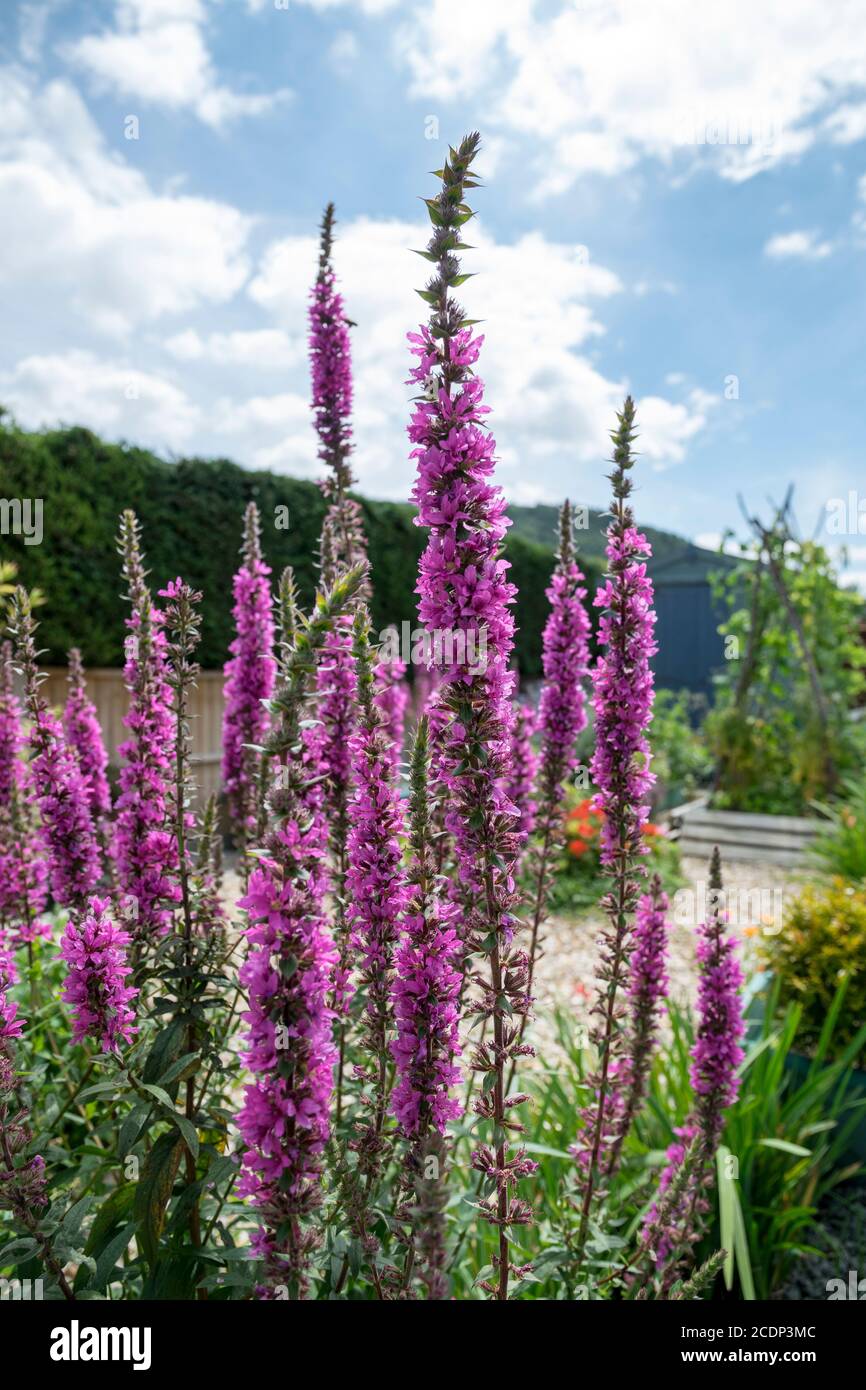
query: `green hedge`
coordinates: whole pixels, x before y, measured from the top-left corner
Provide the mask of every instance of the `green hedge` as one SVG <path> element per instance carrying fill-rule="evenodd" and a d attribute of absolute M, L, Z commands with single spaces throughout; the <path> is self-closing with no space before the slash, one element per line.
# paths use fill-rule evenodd
<path fill-rule="evenodd" d="M 244 507 L 255 499 L 263 516 L 263 553 L 276 574 L 288 563 L 294 567 L 303 599 L 309 601 L 315 588 L 317 546 L 324 506 L 316 484 L 266 472 L 248 471 L 227 460 L 192 459 L 166 463 L 144 449 L 105 443 L 88 430 L 79 427 L 35 433 L 0 423 L 0 498 L 43 498 L 43 542 L 28 547 L 20 536 L 0 536 L 0 558 L 16 562 L 21 583 L 42 589 L 48 600 L 40 612 L 40 638 L 47 663 L 62 663 L 69 645 L 78 644 L 88 666 L 121 665 L 125 610 L 115 542 L 120 511 L 132 506 L 141 520 L 148 566 L 156 588 L 178 574 L 204 593 L 201 658 L 204 668 L 221 667 L 231 638 L 231 579 L 237 565 Z M 391 622 L 416 621 L 415 575 L 425 535 L 414 523 L 410 505 L 362 500 L 374 581 L 373 624 L 376 632 Z M 545 592 L 554 559 L 551 549 L 512 534 L 505 548 L 518 589 L 516 657 L 523 677 L 540 675 L 541 633 L 547 610 Z M 279 507 L 289 507 L 289 529 L 275 529 Z M 597 581 L 597 569 L 590 569 L 590 590 Z"/>

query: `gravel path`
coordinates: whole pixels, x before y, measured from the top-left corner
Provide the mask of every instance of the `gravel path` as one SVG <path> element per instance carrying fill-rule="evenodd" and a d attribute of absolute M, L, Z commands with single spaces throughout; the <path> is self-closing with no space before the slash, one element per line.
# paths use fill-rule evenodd
<path fill-rule="evenodd" d="M 572 1011 L 577 1020 L 587 1024 L 599 982 L 595 972 L 598 959 L 597 938 L 604 918 L 592 911 L 579 917 L 551 919 L 544 931 L 544 953 L 536 967 L 534 1021 L 530 1040 L 549 1065 L 558 1052 L 553 1017 L 556 1008 Z M 797 872 L 764 862 L 729 862 L 723 869 L 732 929 L 743 939 L 743 959 L 747 975 L 756 958 L 756 947 L 763 932 L 772 933 L 778 924 L 783 905 L 800 887 Z M 673 917 L 669 941 L 670 997 L 678 1003 L 694 1003 L 696 989 L 695 926 L 701 919 L 702 887 L 706 893 L 707 863 L 699 859 L 683 858 L 682 873 L 687 885 L 672 902 Z"/>

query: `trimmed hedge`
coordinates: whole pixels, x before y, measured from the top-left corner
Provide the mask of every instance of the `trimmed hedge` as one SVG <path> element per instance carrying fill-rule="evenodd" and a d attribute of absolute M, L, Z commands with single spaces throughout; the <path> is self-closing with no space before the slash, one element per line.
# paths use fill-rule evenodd
<path fill-rule="evenodd" d="M 221 668 L 231 636 L 231 580 L 238 561 L 244 508 L 255 499 L 263 516 L 263 551 L 276 576 L 287 563 L 294 567 L 303 601 L 310 602 L 315 588 L 317 548 L 324 503 L 316 484 L 262 471 L 249 471 L 227 460 L 185 459 L 169 463 L 140 448 L 106 443 L 82 427 L 31 433 L 5 422 L 0 425 L 0 498 L 43 498 L 43 542 L 25 546 L 22 536 L 0 536 L 0 558 L 16 562 L 21 583 L 42 589 L 48 601 L 40 611 L 40 640 L 48 664 L 62 664 L 68 647 L 77 643 L 88 666 L 120 666 L 126 610 L 115 543 L 120 511 L 132 506 L 141 521 L 147 562 L 155 588 L 179 574 L 204 594 L 200 661 L 205 668 Z M 374 585 L 372 620 L 376 633 L 390 623 L 417 622 L 414 585 L 425 534 L 413 524 L 414 507 L 362 499 Z M 545 593 L 553 563 L 553 550 L 511 534 L 505 548 L 518 587 L 516 657 L 523 678 L 540 676 L 541 634 L 547 611 Z M 278 508 L 288 508 L 289 528 L 277 529 Z M 598 581 L 598 567 L 587 566 L 590 592 Z"/>

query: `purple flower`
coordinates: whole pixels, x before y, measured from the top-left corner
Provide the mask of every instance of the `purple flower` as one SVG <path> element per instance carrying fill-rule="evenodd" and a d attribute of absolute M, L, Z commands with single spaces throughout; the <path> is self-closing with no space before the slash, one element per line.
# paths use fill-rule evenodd
<path fill-rule="evenodd" d="M 539 703 L 538 726 L 541 737 L 540 797 L 542 805 L 542 823 L 558 821 L 565 782 L 576 766 L 576 739 L 586 724 L 584 683 L 589 669 L 589 645 L 590 621 L 585 605 L 586 592 L 583 575 L 574 558 L 573 518 L 570 503 L 566 501 L 560 514 L 560 542 L 557 564 L 546 593 L 550 608 L 543 635 L 543 663 L 544 681 Z"/>
<path fill-rule="evenodd" d="M 536 712 L 529 703 L 515 703 L 511 730 L 509 754 L 509 771 L 506 783 L 506 795 L 518 812 L 515 829 L 523 845 L 535 828 L 537 805 L 532 796 L 539 760 L 532 741 L 537 725 Z"/>
<path fill-rule="evenodd" d="M 406 665 L 402 660 L 382 660 L 377 663 L 375 671 L 376 692 L 373 700 L 383 715 L 383 726 L 389 745 L 393 762 L 396 766 L 402 760 L 405 735 L 405 718 L 409 695 L 405 679 Z"/>
<path fill-rule="evenodd" d="M 63 722 L 66 739 L 76 755 L 81 773 L 87 787 L 91 812 L 97 822 L 110 813 L 111 805 L 109 788 L 106 772 L 108 760 L 94 703 L 87 697 L 84 671 L 79 650 L 75 647 L 69 651 L 69 678 L 70 689 L 64 711 Z"/>
<path fill-rule="evenodd" d="M 173 906 L 180 901 L 178 849 L 169 824 L 172 761 L 174 756 L 175 726 L 167 663 L 167 643 L 162 612 L 153 606 L 144 578 L 140 548 L 140 528 L 133 512 L 122 515 L 120 543 L 124 559 L 124 571 L 132 612 L 127 624 L 124 676 L 130 700 L 124 723 L 132 736 L 117 749 L 122 762 L 119 777 L 114 846 L 118 885 L 127 898 L 134 919 L 133 934 L 137 944 L 169 930 Z"/>
<path fill-rule="evenodd" d="M 29 765 L 23 757 L 28 743 L 22 726 L 21 707 L 14 693 L 11 643 L 5 642 L 0 651 L 0 944 L 7 939 L 14 948 L 50 933 L 50 927 L 39 919 L 46 906 L 48 894 L 48 874 L 44 847 L 37 822 L 37 808 Z"/>
<path fill-rule="evenodd" d="M 253 1246 L 264 1262 L 265 1282 L 259 1288 L 259 1297 L 271 1298 L 280 1283 L 288 1287 L 293 1298 L 302 1297 L 307 1287 L 306 1263 L 320 1236 L 307 1220 L 321 1201 L 321 1157 L 329 1132 L 329 1110 L 336 1050 L 331 1039 L 333 1012 L 327 998 L 338 956 L 326 927 L 324 900 L 327 883 L 324 868 L 327 839 L 325 818 L 306 804 L 307 770 L 296 754 L 309 693 L 310 675 L 329 629 L 353 599 L 364 576 L 360 568 L 349 572 L 327 595 L 319 595 L 311 619 L 293 613 L 291 641 L 284 621 L 280 683 L 274 697 L 276 720 L 267 740 L 267 756 L 279 759 L 280 773 L 271 789 L 268 805 L 270 832 L 241 904 L 250 919 L 245 934 L 250 950 L 239 977 L 249 999 L 246 1063 L 255 1080 L 247 1086 L 238 1125 L 246 1146 L 239 1192 L 257 1207 L 261 1225 Z"/>
<path fill-rule="evenodd" d="M 127 963 L 126 949 L 131 939 L 128 933 L 113 922 L 109 913 L 110 900 L 92 896 L 80 924 L 73 915 L 68 921 L 59 951 L 69 970 L 62 995 L 73 1011 L 73 1042 L 79 1042 L 88 1037 L 98 1040 L 104 1052 L 118 1052 L 120 1040 L 129 1043 L 136 1030 L 133 1026 L 135 1014 L 129 1003 L 139 992 L 125 983 L 132 969 Z"/>
<path fill-rule="evenodd" d="M 41 697 L 35 640 L 36 625 L 33 621 L 29 599 L 24 589 L 18 589 L 13 597 L 11 626 L 16 635 L 24 674 L 27 708 L 31 723 L 29 743 L 32 754 L 30 774 L 40 813 L 42 837 L 48 861 L 48 876 L 53 898 L 60 906 L 79 908 L 98 882 L 101 872 L 101 856 L 90 804 L 89 788 L 82 775 L 75 753 L 66 741 L 61 724 Z"/>
<path fill-rule="evenodd" d="M 654 875 L 649 893 L 640 896 L 636 908 L 629 963 L 628 996 L 628 1036 L 617 1087 L 622 1093 L 622 1105 L 611 1147 L 606 1158 L 606 1174 L 609 1179 L 617 1167 L 623 1142 L 643 1102 L 656 1041 L 659 1017 L 667 996 L 668 980 L 666 965 L 669 929 L 667 919 L 669 903 L 659 877 Z"/>
<path fill-rule="evenodd" d="M 242 565 L 233 578 L 235 635 L 229 649 L 231 655 L 225 666 L 222 776 L 231 820 L 240 844 L 246 843 L 256 830 L 260 756 L 251 745 L 261 746 L 267 733 L 269 718 L 264 702 L 271 698 L 277 666 L 273 656 L 274 629 L 269 581 L 270 570 L 261 557 L 259 512 L 254 502 L 250 502 L 246 510 Z"/>
<path fill-rule="evenodd" d="M 736 1100 L 740 1083 L 737 1071 L 744 1054 L 739 1042 L 745 1031 L 741 993 L 743 974 L 735 954 L 736 942 L 725 933 L 720 855 L 717 847 L 711 858 L 709 881 L 711 894 L 709 919 L 698 928 L 697 956 L 699 967 L 698 1000 L 698 1025 L 692 1049 L 691 1081 L 696 1100 L 693 1113 L 676 1132 L 678 1139 L 667 1150 L 668 1163 L 660 1176 L 657 1199 L 646 1217 L 643 1230 L 645 1241 L 652 1235 L 658 1267 L 696 1238 L 695 1221 L 708 1209 L 703 1190 L 712 1180 L 714 1158 L 724 1130 L 724 1110 Z M 683 1191 L 660 1234 L 655 1231 L 662 1198 L 674 1182 L 691 1141 L 696 1141 L 697 1151 Z M 666 1278 L 672 1279 L 676 1263 L 675 1258 Z"/>
<path fill-rule="evenodd" d="M 459 1056 L 459 1003 L 462 978 L 457 966 L 461 957 L 456 904 L 437 892 L 428 789 L 429 760 L 427 720 L 422 717 L 415 735 L 411 770 L 412 790 L 410 836 L 412 861 L 409 873 L 410 895 L 404 918 L 404 932 L 396 956 L 396 976 L 393 983 L 393 1006 L 398 1034 L 391 1047 L 398 1074 L 392 1097 L 392 1109 L 405 1135 L 420 1145 L 431 1128 L 441 1134 L 448 1123 L 460 1115 L 461 1104 L 449 1094 L 461 1077 L 454 1059 Z"/>
<path fill-rule="evenodd" d="M 374 701 L 374 679 L 369 641 L 369 622 L 365 610 L 359 610 L 354 626 L 360 713 L 359 725 L 350 742 L 355 788 L 349 805 L 348 866 L 346 881 L 350 942 L 365 997 L 365 1046 L 380 1067 L 378 1090 L 387 1069 L 388 1045 L 393 1027 L 390 998 L 394 951 L 408 895 L 400 842 L 404 827 L 401 799 L 395 779 L 392 751 L 383 726 L 383 716 Z M 384 1118 L 385 1098 L 380 1094 L 379 1129 Z"/>
<path fill-rule="evenodd" d="M 613 881 L 601 905 L 610 922 L 601 935 L 602 983 L 595 1006 L 592 1037 L 598 1052 L 598 1069 L 588 1080 L 592 1097 L 582 1112 L 582 1130 L 577 1148 L 583 1167 L 583 1195 L 576 1249 L 579 1261 L 583 1258 L 593 1200 L 598 1191 L 598 1180 L 610 1160 L 610 1148 L 622 1131 L 623 1089 L 628 1083 L 622 997 L 627 987 L 631 921 L 639 894 L 640 858 L 646 851 L 641 832 L 649 811 L 644 799 L 655 779 L 649 768 L 650 753 L 646 733 L 652 710 L 653 680 L 649 662 L 656 649 L 653 639 L 652 585 L 645 573 L 650 546 L 635 528 L 630 505 L 634 402 L 627 396 L 614 433 L 612 518 L 607 534 L 608 574 L 594 601 L 603 610 L 598 635 L 604 651 L 593 672 L 596 745 L 590 768 L 604 818 L 601 836 L 601 859 Z"/>
<path fill-rule="evenodd" d="M 510 1277 L 509 1229 L 532 1220 L 527 1204 L 512 1193 L 520 1178 L 537 1166 L 520 1151 L 512 1155 L 506 1140 L 504 1071 L 526 1047 L 519 1043 L 519 1020 L 529 1008 L 526 955 L 513 950 L 514 864 L 519 845 L 512 807 L 506 794 L 514 674 L 508 669 L 515 628 L 511 607 L 516 593 L 499 550 L 509 524 L 501 491 L 491 480 L 495 465 L 495 442 L 486 428 L 482 380 L 473 373 L 484 338 L 475 335 L 449 290 L 459 279 L 460 227 L 472 214 L 464 203 L 465 190 L 476 186 L 470 169 L 480 141 L 472 134 L 450 155 L 441 173 L 442 189 L 427 204 L 434 230 L 425 254 L 436 268 L 422 295 L 431 306 L 430 322 L 408 336 L 416 362 L 409 379 L 418 390 L 409 428 L 417 474 L 412 497 L 418 508 L 417 524 L 430 532 L 418 573 L 419 616 L 425 629 L 449 634 L 451 641 L 432 656 L 443 680 L 431 718 L 432 743 L 437 755 L 435 777 L 445 796 L 445 827 L 454 837 L 461 886 L 465 897 L 464 930 L 468 949 L 484 957 L 487 971 L 476 975 L 480 988 L 472 1010 L 492 1023 L 492 1038 L 477 1045 L 471 1065 L 485 1080 L 474 1110 L 491 1130 L 493 1147 L 482 1142 L 473 1155 L 472 1164 L 488 1188 L 480 1206 L 499 1233 L 496 1286 L 484 1283 L 485 1290 L 505 1301 Z M 513 1110 L 525 1098 L 513 1095 L 507 1104 L 511 1133 L 521 1132 Z"/>

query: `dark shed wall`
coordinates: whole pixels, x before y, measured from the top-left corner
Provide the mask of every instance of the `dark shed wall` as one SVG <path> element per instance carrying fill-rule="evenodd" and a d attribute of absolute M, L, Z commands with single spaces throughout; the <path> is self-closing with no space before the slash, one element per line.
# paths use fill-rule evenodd
<path fill-rule="evenodd" d="M 659 650 L 653 662 L 657 686 L 676 690 L 684 689 L 709 695 L 712 689 L 712 673 L 724 664 L 724 642 L 717 630 L 723 615 L 714 606 L 710 587 L 707 582 L 683 583 L 666 583 L 660 574 L 654 581 L 657 618 L 656 639 Z"/>

